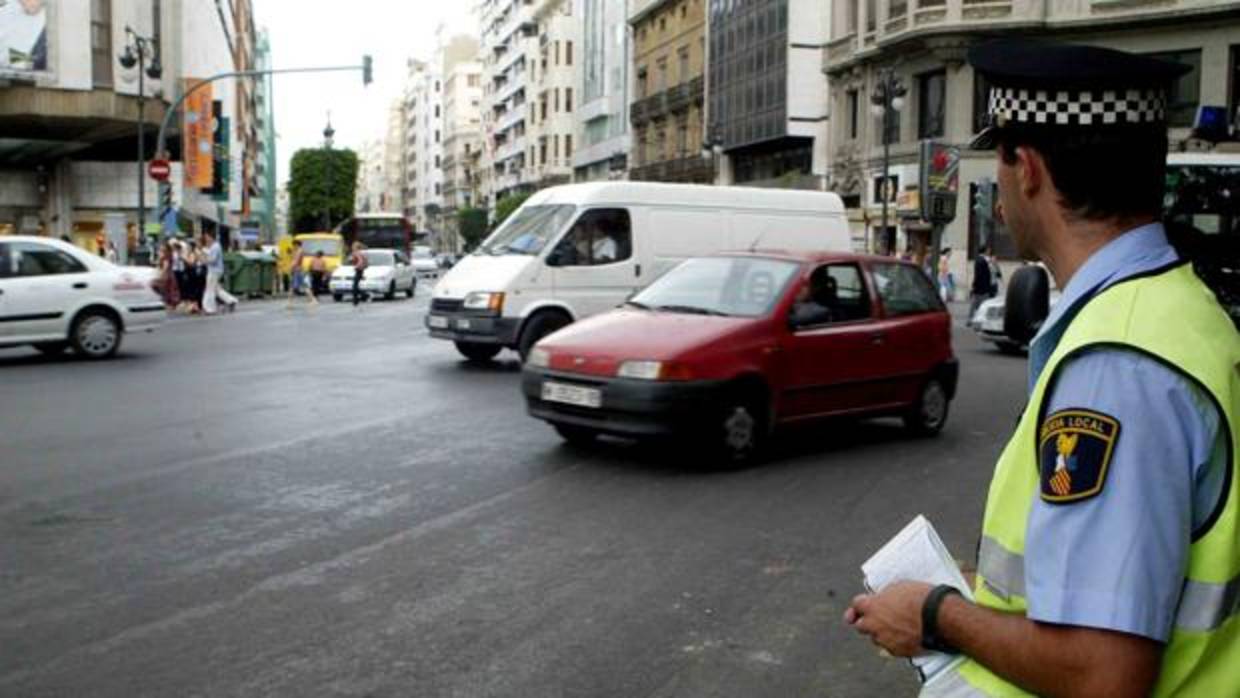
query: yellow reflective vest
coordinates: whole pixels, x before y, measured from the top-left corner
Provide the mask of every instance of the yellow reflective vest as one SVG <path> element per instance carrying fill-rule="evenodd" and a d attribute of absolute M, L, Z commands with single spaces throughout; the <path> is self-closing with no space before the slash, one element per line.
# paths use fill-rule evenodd
<path fill-rule="evenodd" d="M 1038 380 L 1016 430 L 1000 458 L 989 490 L 980 545 L 975 599 L 980 605 L 1004 612 L 1025 613 L 1024 556 L 1027 523 L 1035 499 L 1041 491 L 1037 439 L 1050 384 L 1063 361 L 1090 349 L 1113 347 L 1140 352 L 1180 371 L 1212 398 L 1225 422 L 1229 468 L 1222 498 L 1212 517 L 1191 543 L 1186 576 L 1172 635 L 1164 651 L 1155 696 L 1240 696 L 1240 479 L 1237 475 L 1236 445 L 1240 440 L 1240 335 L 1213 295 L 1185 262 L 1169 269 L 1121 281 L 1091 298 L 1069 325 Z M 1026 696 L 1031 695 L 989 671 L 979 663 L 966 659 L 952 679 L 952 696 Z"/>

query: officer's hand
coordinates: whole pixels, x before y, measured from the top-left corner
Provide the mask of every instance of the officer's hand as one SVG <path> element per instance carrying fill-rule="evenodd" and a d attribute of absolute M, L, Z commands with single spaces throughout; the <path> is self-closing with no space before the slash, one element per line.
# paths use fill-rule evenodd
<path fill-rule="evenodd" d="M 844 615 L 845 622 L 853 626 L 856 630 L 893 655 L 904 657 L 916 656 L 925 652 L 922 646 L 921 608 L 932 587 L 926 583 L 904 581 L 892 584 L 877 594 L 871 595 L 865 594 L 856 596 Z"/>

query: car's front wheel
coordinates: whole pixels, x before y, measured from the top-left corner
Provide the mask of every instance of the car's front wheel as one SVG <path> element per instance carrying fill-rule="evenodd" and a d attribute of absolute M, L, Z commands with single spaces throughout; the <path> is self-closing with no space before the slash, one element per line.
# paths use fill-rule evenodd
<path fill-rule="evenodd" d="M 343 301 L 343 295 L 338 293 L 333 293 L 332 296 L 333 300 L 338 303 Z"/>
<path fill-rule="evenodd" d="M 923 386 L 916 401 L 908 409 L 902 417 L 907 429 L 917 435 L 930 436 L 937 434 L 943 429 L 948 416 L 950 400 L 943 382 L 937 377 L 930 377 Z"/>
<path fill-rule="evenodd" d="M 394 280 L 390 282 L 389 287 L 385 296 L 385 300 L 393 300 L 396 295 L 396 285 Z"/>
<path fill-rule="evenodd" d="M 407 298 L 411 299 L 415 297 L 417 282 L 417 278 L 415 277 L 410 280 L 408 289 L 406 291 Z"/>
<path fill-rule="evenodd" d="M 750 391 L 736 391 L 715 411 L 706 429 L 707 451 L 715 462 L 708 464 L 726 467 L 741 467 L 752 463 L 760 453 L 767 431 L 768 410 L 765 401 Z"/>
<path fill-rule="evenodd" d="M 458 341 L 454 343 L 458 351 L 467 359 L 472 362 L 484 362 L 492 359 L 503 349 L 498 345 Z"/>
<path fill-rule="evenodd" d="M 88 359 L 102 359 L 110 357 L 119 350 L 122 335 L 120 323 L 114 315 L 102 310 L 87 310 L 75 320 L 70 333 L 70 342 L 75 352 Z"/>

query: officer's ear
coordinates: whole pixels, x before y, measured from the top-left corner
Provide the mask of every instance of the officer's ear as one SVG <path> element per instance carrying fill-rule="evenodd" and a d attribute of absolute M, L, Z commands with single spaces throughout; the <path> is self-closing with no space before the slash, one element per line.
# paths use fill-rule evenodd
<path fill-rule="evenodd" d="M 1009 282 L 1005 300 L 1004 332 L 1010 338 L 1022 344 L 1028 344 L 1037 333 L 1049 314 L 1049 275 L 1043 267 L 1036 265 L 1029 265 L 1016 270 Z"/>
<path fill-rule="evenodd" d="M 1023 145 L 1015 148 L 1015 163 L 1018 185 L 1024 197 L 1031 200 L 1035 198 L 1050 181 L 1046 162 L 1041 153 L 1029 146 Z"/>

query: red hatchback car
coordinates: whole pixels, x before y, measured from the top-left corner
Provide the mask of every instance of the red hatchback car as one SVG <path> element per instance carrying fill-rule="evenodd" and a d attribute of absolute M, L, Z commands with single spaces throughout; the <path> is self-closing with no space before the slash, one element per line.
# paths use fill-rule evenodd
<path fill-rule="evenodd" d="M 959 375 L 951 343 L 951 319 L 929 278 L 914 265 L 888 258 L 841 254 L 751 252 L 694 258 L 675 267 L 618 309 L 572 325 L 543 339 L 531 352 L 523 371 L 523 388 L 530 415 L 548 422 L 569 442 L 590 441 L 601 433 L 635 438 L 683 435 L 699 438 L 721 458 L 739 463 L 751 458 L 776 426 L 805 420 L 844 415 L 900 415 L 912 431 L 932 435 L 943 428 Z"/>

